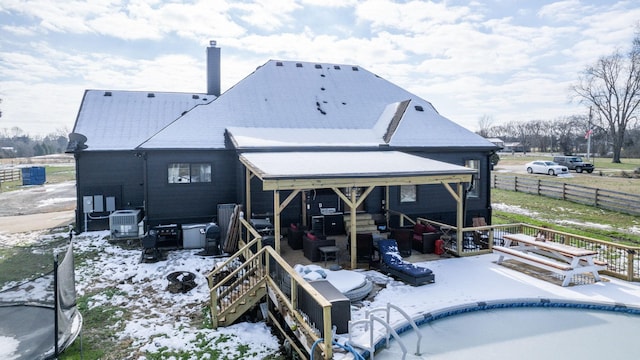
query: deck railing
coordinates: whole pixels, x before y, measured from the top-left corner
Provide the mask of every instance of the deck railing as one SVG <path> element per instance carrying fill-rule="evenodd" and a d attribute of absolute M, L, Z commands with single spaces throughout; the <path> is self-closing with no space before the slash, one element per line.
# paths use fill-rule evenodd
<path fill-rule="evenodd" d="M 332 304 L 305 280 L 270 246 L 261 247 L 261 235 L 243 218 L 237 223 L 241 229 L 239 233 L 245 233 L 247 241 L 239 240 L 240 249 L 232 256 L 207 275 L 210 291 L 210 303 L 212 323 L 214 327 L 218 327 L 220 314 L 227 310 L 237 300 L 242 298 L 245 291 L 252 289 L 263 280 L 267 286 L 267 297 L 271 303 L 267 306 L 269 320 L 289 342 L 301 358 L 308 358 L 310 351 L 315 350 L 315 358 L 331 359 L 333 355 L 331 343 L 332 329 L 331 308 Z M 322 324 L 313 324 L 308 317 L 298 309 L 298 291 L 306 291 L 305 301 L 312 301 L 322 314 Z M 328 340 L 322 341 L 322 333 L 327 334 Z M 223 277 L 219 274 L 227 270 L 229 274 Z M 295 339 L 290 336 L 293 332 Z"/>
<path fill-rule="evenodd" d="M 462 228 L 463 238 L 460 242 L 452 235 L 447 240 L 447 234 L 455 234 L 457 230 L 455 226 L 450 225 L 423 218 L 418 218 L 419 222 L 429 223 L 443 230 L 446 251 L 458 256 L 469 256 L 492 252 L 493 245 L 502 245 L 504 235 L 519 233 L 534 236 L 544 234 L 546 241 L 551 241 L 591 250 L 598 251 L 594 259 L 608 263 L 606 268 L 602 273 L 628 281 L 640 281 L 640 247 L 621 244 L 592 238 L 523 223 L 496 225 L 490 225 L 478 227 Z"/>

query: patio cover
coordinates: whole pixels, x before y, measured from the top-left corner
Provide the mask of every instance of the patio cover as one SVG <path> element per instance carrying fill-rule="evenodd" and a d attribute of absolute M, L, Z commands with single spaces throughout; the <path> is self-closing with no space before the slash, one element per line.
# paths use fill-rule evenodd
<path fill-rule="evenodd" d="M 476 170 L 469 168 L 396 151 L 343 151 L 341 152 L 264 152 L 242 153 L 239 158 L 246 168 L 247 209 L 246 213 L 250 214 L 250 180 L 254 175 L 261 180 L 265 191 L 274 191 L 274 221 L 276 245 L 276 251 L 280 253 L 280 213 L 300 191 L 322 188 L 331 188 L 350 208 L 351 216 L 350 233 L 355 233 L 356 209 L 376 186 L 387 186 L 433 184 L 443 184 L 457 202 L 457 227 L 462 229 L 463 201 L 463 183 L 471 183 Z M 280 202 L 280 190 L 294 190 L 283 202 Z M 356 187 L 367 189 L 356 200 Z M 351 266 L 355 267 L 356 251 L 351 251 Z M 340 189 L 351 188 L 351 196 L 346 196 Z M 458 184 L 456 191 L 452 188 L 451 184 Z M 351 249 L 357 249 L 353 243 Z"/>

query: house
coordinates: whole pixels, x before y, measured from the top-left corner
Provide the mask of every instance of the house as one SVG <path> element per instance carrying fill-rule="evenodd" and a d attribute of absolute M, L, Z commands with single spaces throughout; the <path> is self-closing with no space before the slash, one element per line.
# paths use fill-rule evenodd
<path fill-rule="evenodd" d="M 486 139 L 497 146 L 501 149 L 503 149 L 505 146 L 505 144 L 503 140 L 499 138 L 488 138 Z"/>
<path fill-rule="evenodd" d="M 112 199 L 112 209 L 142 209 L 145 217 L 145 228 L 165 224 L 203 223 L 216 219 L 218 204 L 246 204 L 248 215 L 279 216 L 276 224 L 309 223 L 312 217 L 332 213 L 365 212 L 381 216 L 387 208 L 413 217 L 422 216 L 448 223 L 470 223 L 475 215 L 490 219 L 489 156 L 499 148 L 487 140 L 440 115 L 431 103 L 358 66 L 352 65 L 270 60 L 224 93 L 219 93 L 220 48 L 208 46 L 208 93 L 173 93 L 87 90 L 82 101 L 67 151 L 75 155 L 77 183 L 77 225 L 82 230 L 106 229 L 108 213 L 86 210 L 87 200 Z M 360 203 L 349 199 L 364 196 Z M 449 187 L 449 183 L 456 184 L 458 189 Z"/>
<path fill-rule="evenodd" d="M 504 142 L 504 147 L 499 151 L 501 152 L 511 153 L 518 152 L 525 152 L 525 147 L 519 142 L 506 142 L 505 144 Z"/>

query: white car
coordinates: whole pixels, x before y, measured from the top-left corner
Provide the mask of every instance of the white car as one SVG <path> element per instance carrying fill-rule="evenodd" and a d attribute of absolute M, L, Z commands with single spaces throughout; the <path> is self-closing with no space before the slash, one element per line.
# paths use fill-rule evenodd
<path fill-rule="evenodd" d="M 525 164 L 526 171 L 531 174 L 534 173 L 538 173 L 552 175 L 568 174 L 569 172 L 567 167 L 556 163 L 552 161 L 533 161 Z"/>

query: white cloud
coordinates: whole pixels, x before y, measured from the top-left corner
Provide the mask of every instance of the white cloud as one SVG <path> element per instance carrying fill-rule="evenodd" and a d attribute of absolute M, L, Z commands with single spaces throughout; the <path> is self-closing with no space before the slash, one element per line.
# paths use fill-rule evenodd
<path fill-rule="evenodd" d="M 496 123 L 522 118 L 554 118 L 583 110 L 576 104 L 568 104 L 569 87 L 584 67 L 616 49 L 628 50 L 640 15 L 640 6 L 630 1 L 607 3 L 596 1 L 559 1 L 546 5 L 533 1 L 500 1 L 489 5 L 477 1 L 455 2 L 370 0 L 366 1 L 308 0 L 230 1 L 96 0 L 55 2 L 47 0 L 3 0 L 0 6 L 0 20 L 4 36 L 0 40 L 0 94 L 4 99 L 1 129 L 9 122 L 32 118 L 64 119 L 65 125 L 74 120 L 84 88 L 92 88 L 198 92 L 205 89 L 205 48 L 209 39 L 217 40 L 222 50 L 222 89 L 228 89 L 270 59 L 312 61 L 359 65 L 413 92 L 431 102 L 444 116 L 473 129 L 482 114 L 493 114 Z M 69 95 L 57 104 L 47 103 L 37 107 L 48 110 L 45 117 L 23 108 L 29 100 L 41 103 L 39 90 L 45 92 L 46 87 Z M 41 132 L 42 127 L 24 128 L 29 132 Z"/>

